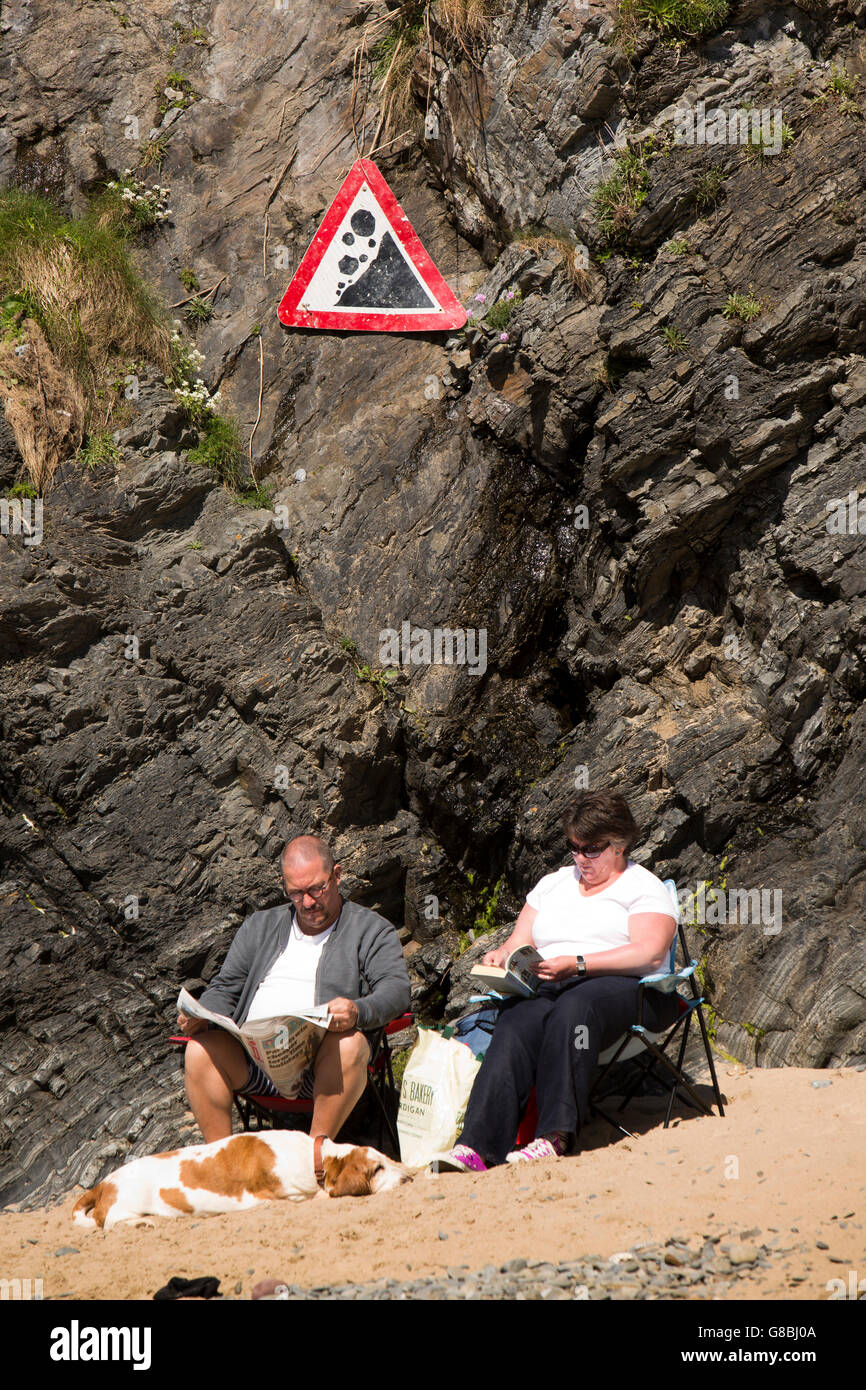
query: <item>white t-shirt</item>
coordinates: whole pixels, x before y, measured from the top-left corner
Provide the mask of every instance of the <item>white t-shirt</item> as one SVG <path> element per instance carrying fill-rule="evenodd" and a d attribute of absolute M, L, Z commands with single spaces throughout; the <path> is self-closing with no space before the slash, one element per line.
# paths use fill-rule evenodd
<path fill-rule="evenodd" d="M 315 1006 L 315 979 L 322 950 L 336 923 L 322 933 L 310 935 L 301 932 L 293 915 L 288 944 L 261 981 L 252 1002 L 247 1017 L 248 1021 L 280 1016 L 286 1013 L 302 1012 Z"/>
<path fill-rule="evenodd" d="M 575 866 L 567 866 L 542 878 L 527 896 L 526 902 L 538 912 L 532 930 L 532 942 L 545 960 L 559 955 L 589 954 L 630 944 L 627 919 L 637 913 L 660 913 L 675 918 L 674 902 L 660 879 L 642 866 L 628 860 L 626 869 L 609 886 L 590 896 L 583 896 L 579 890 L 579 874 Z"/>

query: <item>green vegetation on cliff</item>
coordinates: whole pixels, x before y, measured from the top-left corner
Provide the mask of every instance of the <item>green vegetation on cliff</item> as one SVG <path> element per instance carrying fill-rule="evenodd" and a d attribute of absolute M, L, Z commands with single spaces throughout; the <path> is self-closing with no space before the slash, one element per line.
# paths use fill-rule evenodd
<path fill-rule="evenodd" d="M 54 355 L 80 386 L 91 410 L 96 410 L 96 391 L 105 385 L 118 362 L 142 357 L 166 369 L 170 364 L 168 323 L 158 301 L 134 265 L 130 251 L 130 225 L 117 199 L 99 200 L 83 218 L 69 218 L 49 200 L 39 194 L 13 189 L 0 193 L 0 298 L 19 300 L 27 315 L 39 325 Z"/>

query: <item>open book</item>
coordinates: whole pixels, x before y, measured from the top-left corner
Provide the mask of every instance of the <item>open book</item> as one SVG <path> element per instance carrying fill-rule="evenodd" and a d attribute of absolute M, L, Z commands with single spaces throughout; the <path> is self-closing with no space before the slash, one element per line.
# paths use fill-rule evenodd
<path fill-rule="evenodd" d="M 326 1006 L 317 1006 L 301 1014 L 291 1014 L 245 1023 L 239 1026 L 229 1017 L 210 1011 L 193 998 L 185 989 L 181 989 L 177 1003 L 178 1010 L 192 1017 L 212 1023 L 226 1030 L 241 1043 L 247 1053 L 270 1078 L 284 1098 L 292 1099 L 297 1096 L 304 1073 L 311 1065 L 330 1021 L 330 1015 Z"/>
<path fill-rule="evenodd" d="M 533 946 L 527 944 L 515 948 L 508 956 L 504 967 L 480 964 L 473 966 L 470 972 L 471 977 L 484 983 L 487 988 L 504 995 L 520 995 L 526 997 L 534 997 L 538 992 L 539 978 L 529 969 L 530 965 L 543 959 L 540 954 Z"/>

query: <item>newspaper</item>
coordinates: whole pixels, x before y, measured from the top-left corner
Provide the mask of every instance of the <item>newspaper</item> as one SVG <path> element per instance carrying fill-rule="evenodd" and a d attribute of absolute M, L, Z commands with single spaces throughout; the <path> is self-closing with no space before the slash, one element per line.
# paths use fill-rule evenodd
<path fill-rule="evenodd" d="M 316 1006 L 305 1012 L 246 1022 L 239 1027 L 231 1018 L 208 1010 L 182 988 L 177 1001 L 178 1010 L 193 1018 L 201 1019 L 219 1026 L 236 1038 L 248 1054 L 269 1077 L 285 1099 L 294 1099 L 298 1094 L 305 1071 L 310 1067 L 330 1022 L 331 1017 L 326 1006 Z"/>

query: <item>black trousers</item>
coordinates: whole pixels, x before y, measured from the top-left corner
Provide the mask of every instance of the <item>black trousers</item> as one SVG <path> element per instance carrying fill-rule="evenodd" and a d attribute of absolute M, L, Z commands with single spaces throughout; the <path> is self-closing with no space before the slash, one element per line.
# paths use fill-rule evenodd
<path fill-rule="evenodd" d="M 515 1145 L 517 1131 L 534 1084 L 536 1088 L 539 1136 L 558 1131 L 575 1139 L 588 1117 L 588 1100 L 601 1052 L 617 1041 L 631 1024 L 637 1022 L 638 979 L 624 976 L 599 976 L 540 985 L 537 998 L 510 1000 L 502 1006 L 492 1039 L 470 1095 L 460 1142 L 474 1149 L 490 1167 L 502 1162 Z M 666 1028 L 676 1020 L 678 1009 L 676 997 L 647 989 L 642 1022 L 653 1032 Z"/>

